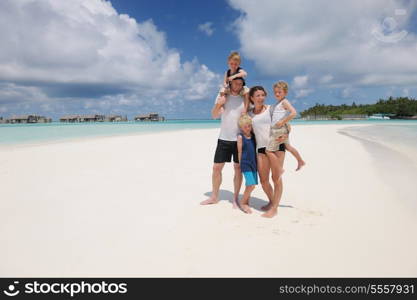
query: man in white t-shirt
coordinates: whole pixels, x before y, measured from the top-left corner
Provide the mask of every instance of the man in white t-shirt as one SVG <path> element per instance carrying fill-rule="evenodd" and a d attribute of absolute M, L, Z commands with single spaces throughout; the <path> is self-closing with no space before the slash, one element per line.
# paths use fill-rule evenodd
<path fill-rule="evenodd" d="M 212 195 L 206 200 L 201 202 L 202 205 L 215 204 L 219 201 L 219 191 L 222 180 L 222 170 L 226 162 L 230 162 L 233 156 L 234 174 L 234 188 L 233 207 L 237 208 L 238 197 L 242 182 L 242 176 L 238 159 L 237 140 L 237 136 L 239 132 L 238 121 L 244 107 L 244 98 L 239 94 L 243 87 L 243 79 L 238 77 L 233 79 L 230 86 L 230 93 L 225 96 L 218 95 L 216 99 L 215 104 L 212 110 L 212 117 L 215 119 L 221 117 L 221 127 L 214 159 L 212 178 Z"/>

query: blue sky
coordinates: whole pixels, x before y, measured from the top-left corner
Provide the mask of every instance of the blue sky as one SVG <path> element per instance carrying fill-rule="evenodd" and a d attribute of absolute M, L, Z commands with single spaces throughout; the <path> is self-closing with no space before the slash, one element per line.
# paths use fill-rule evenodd
<path fill-rule="evenodd" d="M 322 0 L 315 2 L 304 0 L 287 1 L 263 0 L 256 1 L 242 0 L 215 1 L 157 0 L 151 1 L 105 0 L 2 0 L 0 4 L 0 40 L 3 46 L 0 52 L 0 116 L 8 117 L 14 114 L 36 113 L 56 118 L 66 114 L 84 113 L 121 114 L 131 118 L 136 115 L 156 111 L 170 118 L 208 118 L 223 72 L 227 69 L 226 56 L 233 50 L 238 50 L 244 59 L 242 65 L 248 72 L 247 85 L 264 85 L 269 92 L 273 83 L 278 80 L 286 80 L 290 85 L 289 98 L 299 112 L 317 103 L 335 104 L 350 103 L 371 103 L 390 96 L 417 96 L 417 3 L 412 1 L 384 0 L 353 1 L 343 4 Z M 267 102 L 271 103 L 275 100 L 269 95 Z"/>

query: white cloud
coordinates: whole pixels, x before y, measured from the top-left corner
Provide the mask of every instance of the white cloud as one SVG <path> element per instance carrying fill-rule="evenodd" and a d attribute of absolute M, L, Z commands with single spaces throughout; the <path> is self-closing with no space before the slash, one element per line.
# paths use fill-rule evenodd
<path fill-rule="evenodd" d="M 313 92 L 314 92 L 314 89 L 299 89 L 294 91 L 296 99 L 297 98 L 302 98 L 307 96 Z"/>
<path fill-rule="evenodd" d="M 306 86 L 308 81 L 308 76 L 306 75 L 304 76 L 298 76 L 294 77 L 293 82 L 293 84 L 292 84 L 294 88 L 300 88 Z"/>
<path fill-rule="evenodd" d="M 319 83 L 324 84 L 330 83 L 333 79 L 333 76 L 329 74 L 327 75 L 322 76 L 319 80 Z"/>
<path fill-rule="evenodd" d="M 199 24 L 198 26 L 198 30 L 204 32 L 207 36 L 211 36 L 214 33 L 213 24 L 212 22 L 205 22 L 207 23 Z"/>
<path fill-rule="evenodd" d="M 349 1 L 342 4 L 337 1 L 318 0 L 314 1 L 297 0 L 291 1 L 281 1 L 261 0 L 257 1 L 229 0 L 230 5 L 242 13 L 235 23 L 236 32 L 241 44 L 241 50 L 244 56 L 254 61 L 257 68 L 264 76 L 275 77 L 284 75 L 294 77 L 301 73 L 307 75 L 310 83 L 330 84 L 334 87 L 342 87 L 347 84 L 354 86 L 377 86 L 394 84 L 406 86 L 417 84 L 417 37 L 415 33 L 409 32 L 399 40 L 399 34 L 411 25 L 411 16 L 416 13 L 417 1 L 389 0 Z M 395 43 L 384 41 L 375 31 L 390 39 L 397 38 Z M 396 9 L 407 13 L 396 16 Z"/>
<path fill-rule="evenodd" d="M 192 61 L 182 61 L 179 51 L 168 47 L 165 33 L 160 31 L 151 20 L 139 22 L 125 14 L 120 14 L 114 9 L 109 1 L 99 0 L 1 0 L 0 6 L 0 81 L 8 83 L 0 87 L 0 104 L 4 104 L 14 97 L 31 90 L 34 97 L 23 97 L 27 102 L 31 99 L 39 99 L 39 95 L 46 101 L 54 101 L 58 98 L 90 98 L 104 99 L 110 97 L 121 104 L 131 100 L 122 100 L 142 97 L 147 101 L 158 99 L 166 99 L 168 94 L 174 94 L 179 97 L 190 100 L 204 99 L 213 95 L 221 76 L 214 73 L 196 59 Z M 61 102 L 54 106 L 64 108 L 68 103 Z M 101 107 L 105 108 L 110 103 L 102 102 Z M 43 106 L 50 109 L 52 104 Z"/>

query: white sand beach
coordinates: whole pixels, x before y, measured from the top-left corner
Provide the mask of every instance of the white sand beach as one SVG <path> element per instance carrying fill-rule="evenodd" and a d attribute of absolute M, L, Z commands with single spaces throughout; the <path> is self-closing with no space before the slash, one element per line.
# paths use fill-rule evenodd
<path fill-rule="evenodd" d="M 219 129 L 189 130 L 131 136 L 119 136 L 30 146 L 0 147 L 0 277 L 230 277 L 392 277 L 417 277 L 417 224 L 416 211 L 398 197 L 399 186 L 386 181 L 374 157 L 361 142 L 336 132 L 346 125 L 293 125 L 292 144 L 299 149 L 308 166 L 295 173 L 296 160 L 287 153 L 284 178 L 284 191 L 277 218 L 263 219 L 259 208 L 267 201 L 260 185 L 253 193 L 251 203 L 255 208 L 251 216 L 232 208 L 232 165 L 225 165 L 220 203 L 209 206 L 198 205 L 210 194 L 212 161 Z M 402 172 L 390 169 L 388 173 Z"/>

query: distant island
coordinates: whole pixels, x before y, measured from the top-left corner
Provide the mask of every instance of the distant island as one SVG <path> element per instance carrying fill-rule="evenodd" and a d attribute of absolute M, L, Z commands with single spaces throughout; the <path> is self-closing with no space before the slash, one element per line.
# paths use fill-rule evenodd
<path fill-rule="evenodd" d="M 396 97 L 398 98 L 389 97 L 387 100 L 381 99 L 376 104 L 361 104 L 357 105 L 354 101 L 351 105 L 341 104 L 343 105 L 325 105 L 316 103 L 316 105 L 304 111 L 300 112 L 301 119 L 308 120 L 337 120 L 348 119 L 352 120 L 357 119 L 365 119 L 369 118 L 374 119 L 413 119 L 417 120 L 417 100 L 412 98 L 404 97 Z"/>

